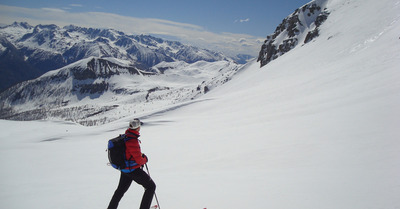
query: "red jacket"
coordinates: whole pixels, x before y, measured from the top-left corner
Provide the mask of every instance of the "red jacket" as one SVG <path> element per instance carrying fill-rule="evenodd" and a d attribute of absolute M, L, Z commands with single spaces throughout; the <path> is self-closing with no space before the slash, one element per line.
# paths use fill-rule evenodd
<path fill-rule="evenodd" d="M 147 163 L 147 157 L 144 156 L 141 151 L 140 145 L 140 140 L 138 139 L 140 136 L 139 132 L 135 131 L 136 130 L 127 129 L 125 133 L 128 139 L 125 143 L 126 147 L 126 159 L 130 161 L 131 161 L 131 167 L 127 167 L 126 169 L 134 169 L 138 168 Z"/>

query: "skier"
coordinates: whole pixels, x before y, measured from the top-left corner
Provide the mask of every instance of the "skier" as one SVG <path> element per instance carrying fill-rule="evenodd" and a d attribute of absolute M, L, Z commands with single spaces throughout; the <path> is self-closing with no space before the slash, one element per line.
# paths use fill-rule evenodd
<path fill-rule="evenodd" d="M 120 177 L 119 184 L 109 204 L 108 209 L 117 209 L 119 202 L 125 193 L 129 188 L 133 180 L 134 181 L 143 186 L 145 190 L 141 202 L 140 209 L 149 209 L 151 205 L 152 200 L 155 193 L 156 185 L 147 173 L 143 170 L 143 166 L 148 162 L 148 158 L 145 154 L 141 153 L 139 134 L 142 122 L 138 119 L 134 119 L 129 123 L 129 127 L 125 133 L 128 139 L 125 144 L 126 144 L 126 159 L 129 159 L 129 167 L 122 169 Z"/>

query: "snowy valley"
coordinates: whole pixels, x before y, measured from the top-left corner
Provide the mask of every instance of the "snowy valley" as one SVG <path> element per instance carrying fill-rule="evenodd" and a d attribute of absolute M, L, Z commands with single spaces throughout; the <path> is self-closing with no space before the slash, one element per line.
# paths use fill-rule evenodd
<path fill-rule="evenodd" d="M 68 26 L 61 28 L 54 25 L 40 25 L 33 27 L 26 23 L 15 23 L 0 29 L 0 51 L 1 83 L 5 85 L 14 80 L 19 83 L 12 86 L 0 93 L 0 118 L 10 120 L 64 120 L 90 126 L 104 124 L 125 117 L 126 115 L 142 113 L 183 102 L 187 102 L 230 80 L 242 65 L 237 63 L 234 59 L 219 53 L 145 35 L 134 36 L 110 29 L 97 29 Z M 15 80 L 38 76 L 38 71 L 45 73 L 38 78 L 26 81 L 22 80 Z"/>
<path fill-rule="evenodd" d="M 263 67 L 255 60 L 239 67 L 234 63 L 222 60 L 214 62 L 161 62 L 147 71 L 128 65 L 118 58 L 89 57 L 55 71 L 50 71 L 36 81 L 60 77 L 47 84 L 65 88 L 75 88 L 77 94 L 66 93 L 65 100 L 41 98 L 48 103 L 68 102 L 65 106 L 101 103 L 112 108 L 93 117 L 115 118 L 98 126 L 83 126 L 77 123 L 55 120 L 21 121 L 0 120 L 0 139 L 3 145 L 0 150 L 0 208 L 61 209 L 105 208 L 118 184 L 119 173 L 107 164 L 106 146 L 107 140 L 123 132 L 132 118 L 139 117 L 144 123 L 141 132 L 142 150 L 149 158 L 148 167 L 157 186 L 156 192 L 162 208 L 231 209 L 263 208 L 286 209 L 357 209 L 400 208 L 400 132 L 398 128 L 400 121 L 400 0 L 313 0 L 308 5 L 315 4 L 329 14 L 324 22 L 318 26 L 318 35 L 303 45 L 307 33 L 315 30 L 314 23 L 300 30 L 297 36 L 300 42 L 284 53 L 279 53 Z M 98 91 L 108 89 L 96 98 L 76 99 L 87 93 L 85 89 L 86 81 L 71 83 L 64 75 L 81 75 L 92 61 L 96 65 L 107 64 L 109 71 L 89 71 L 105 78 L 93 81 Z M 139 204 L 143 191 L 139 186 L 133 184 L 120 203 L 120 208 L 134 208 Z M 266 43 L 276 44 L 291 37 L 283 30 L 281 39 Z M 131 106 L 133 100 L 144 101 L 143 106 Z M 111 75 L 122 74 L 130 75 L 113 80 Z M 144 91 L 135 92 L 137 80 Z M 260 52 L 261 58 L 267 58 L 269 50 Z M 22 100 L 31 95 L 21 90 Z M 147 110 L 146 101 L 154 104 Z M 45 96 L 47 86 L 41 86 Z M 35 95 L 40 97 L 40 90 L 35 90 Z M 118 99 L 118 108 L 112 107 Z M 148 91 L 155 88 L 159 91 Z M 174 104 L 170 101 L 181 101 Z"/>

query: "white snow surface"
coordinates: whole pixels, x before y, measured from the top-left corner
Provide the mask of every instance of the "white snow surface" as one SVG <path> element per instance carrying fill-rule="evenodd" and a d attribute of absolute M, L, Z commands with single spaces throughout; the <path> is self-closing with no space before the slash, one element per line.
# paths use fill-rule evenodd
<path fill-rule="evenodd" d="M 52 121 L 36 121 L 28 122 L 0 121 L 0 208 L 27 209 L 69 209 L 106 208 L 118 183 L 119 173 L 107 165 L 106 145 L 107 140 L 123 132 L 132 118 L 141 117 L 145 124 L 141 129 L 142 150 L 149 158 L 148 167 L 157 187 L 156 192 L 162 208 L 187 209 L 236 209 L 259 208 L 290 209 L 363 209 L 400 208 L 400 81 L 400 0 L 328 0 L 327 7 L 331 13 L 328 19 L 321 27 L 320 36 L 308 44 L 294 49 L 260 69 L 258 63 L 251 63 L 230 81 L 199 98 L 178 108 L 162 109 L 146 115 L 132 115 L 111 123 L 94 127 L 86 127 L 71 123 Z M 134 182 L 120 203 L 120 208 L 138 208 L 144 190 Z"/>

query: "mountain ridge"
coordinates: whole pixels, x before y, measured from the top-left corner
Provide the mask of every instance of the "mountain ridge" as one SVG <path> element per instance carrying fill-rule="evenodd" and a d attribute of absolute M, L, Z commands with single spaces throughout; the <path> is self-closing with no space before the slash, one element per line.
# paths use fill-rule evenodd
<path fill-rule="evenodd" d="M 27 23 L 22 23 L 14 22 L 13 24 L 6 26 L 0 28 L 1 45 L 0 50 L 0 57 L 7 58 L 4 54 L 9 50 L 11 44 L 15 52 L 24 57 L 24 61 L 32 70 L 26 72 L 28 80 L 38 77 L 48 71 L 58 69 L 82 59 L 90 57 L 113 57 L 130 61 L 131 65 L 146 71 L 153 66 L 163 61 L 170 62 L 182 60 L 188 63 L 192 63 L 203 60 L 210 62 L 224 60 L 235 61 L 241 63 L 245 62 L 246 57 L 240 56 L 236 58 L 231 58 L 226 56 L 221 53 L 188 45 L 175 41 L 170 41 L 148 35 L 129 35 L 113 29 L 104 29 L 88 28 L 71 25 L 65 26 L 61 28 L 53 24 L 32 26 Z M 15 79 L 12 84 L 1 84 L 0 90 L 4 90 L 14 84 L 26 79 Z M 19 70 L 15 67 L 7 70 L 7 73 L 12 73 Z M 9 59 L 3 61 L 9 63 Z M 1 79 L 6 76 L 0 75 Z"/>

